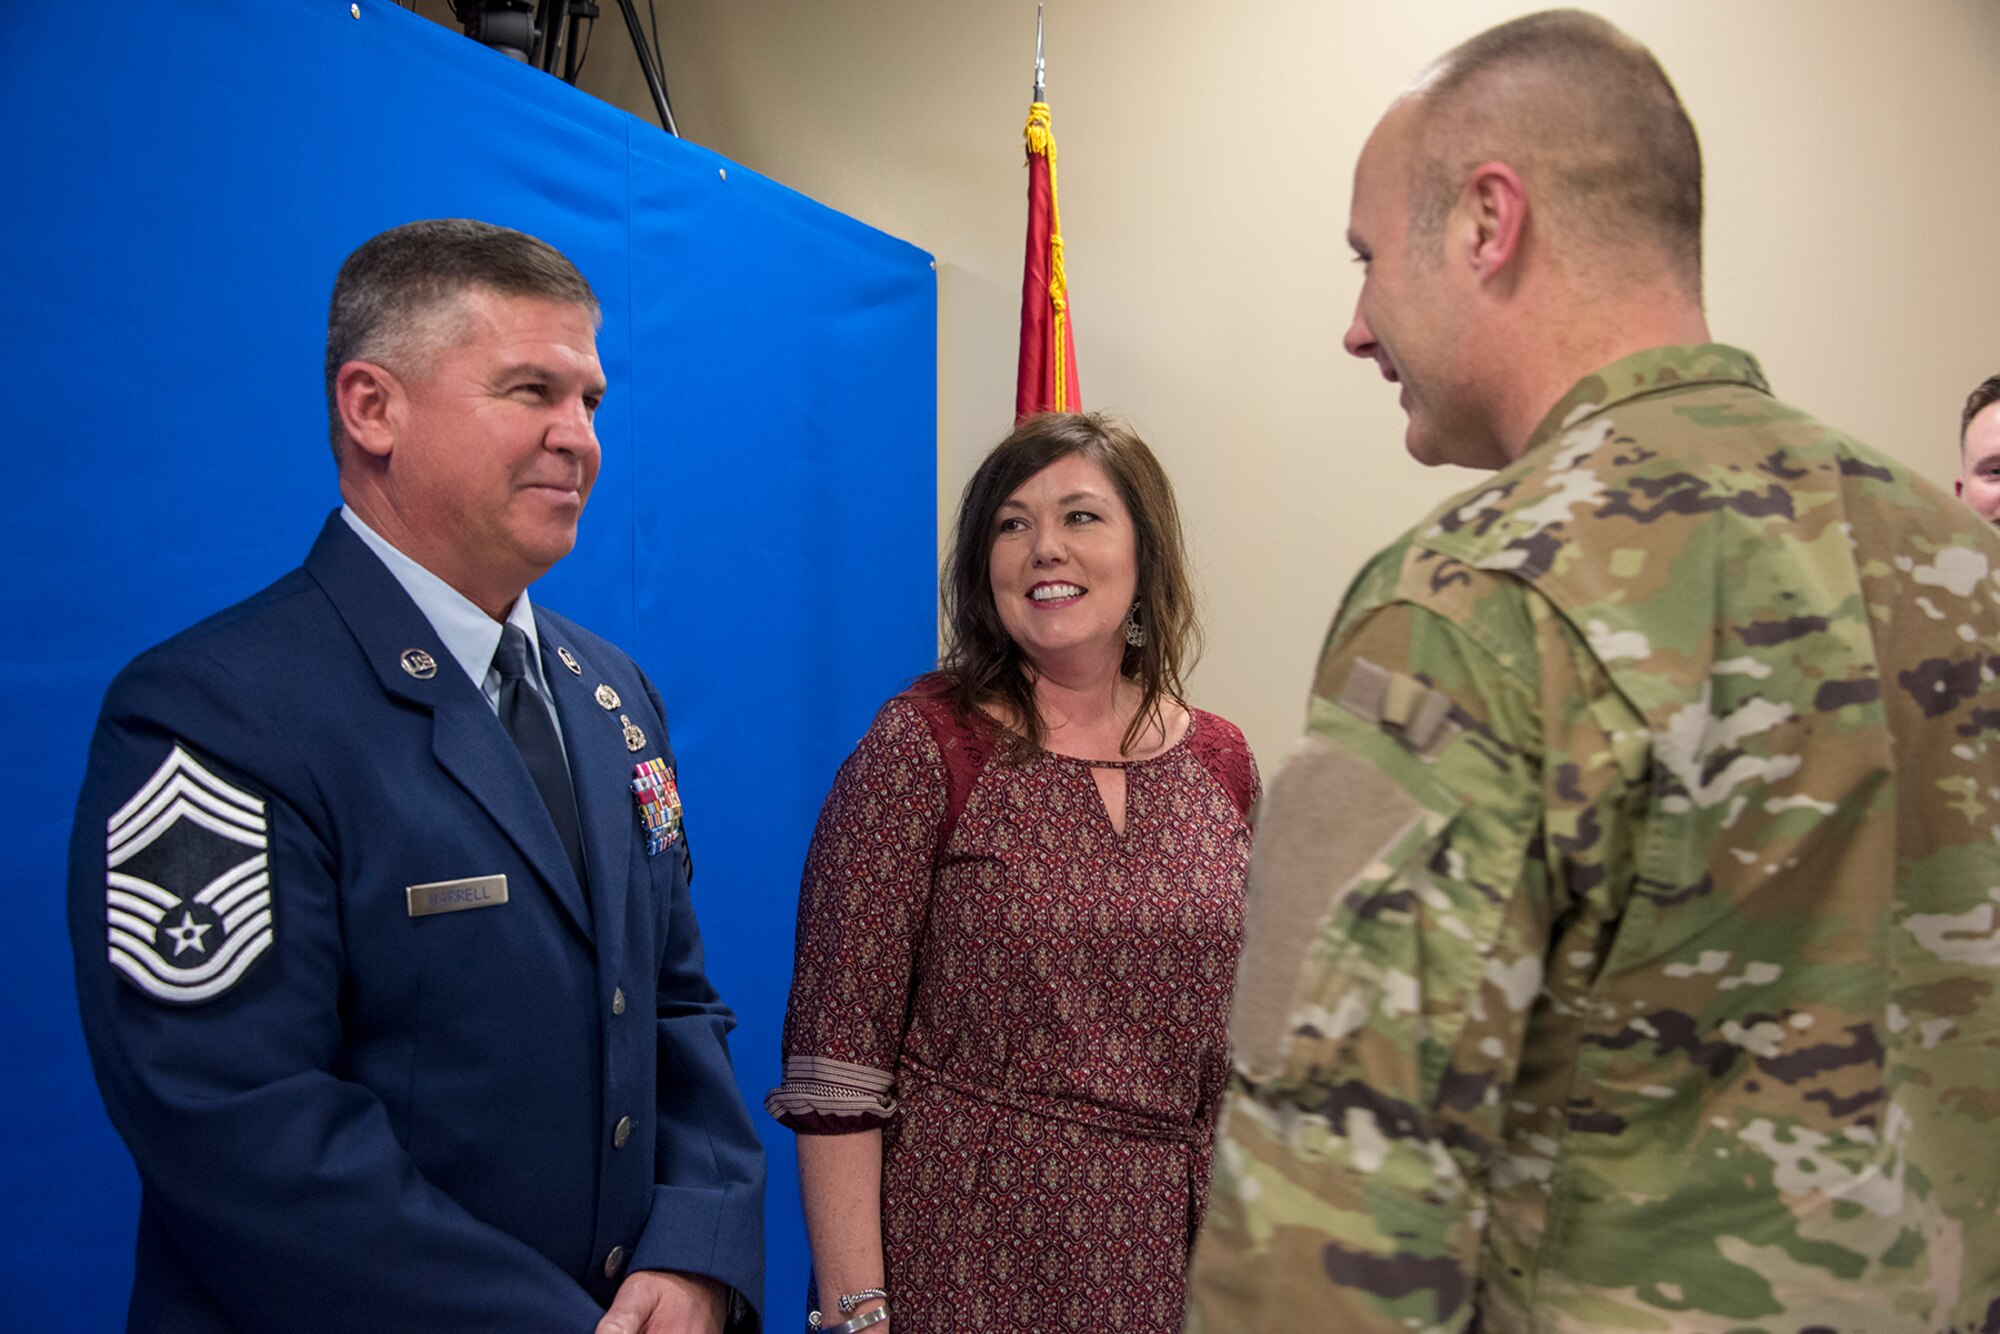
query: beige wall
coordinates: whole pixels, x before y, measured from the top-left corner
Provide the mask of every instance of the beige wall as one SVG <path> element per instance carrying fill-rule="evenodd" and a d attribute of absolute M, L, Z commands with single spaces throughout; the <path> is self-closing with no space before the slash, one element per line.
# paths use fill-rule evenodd
<path fill-rule="evenodd" d="M 1421 469 L 1404 456 L 1394 391 L 1339 349 L 1358 281 L 1343 243 L 1351 161 L 1381 109 L 1432 55 L 1524 6 L 1475 0 L 1399 5 L 1332 0 L 1053 0 L 1048 9 L 1049 92 L 1061 154 L 1061 195 L 1086 405 L 1131 416 L 1167 462 L 1183 501 L 1206 600 L 1210 650 L 1192 682 L 1195 701 L 1240 721 L 1269 770 L 1297 734 L 1314 652 L 1341 591 L 1362 560 L 1472 475 Z M 2000 369 L 2000 278 L 1991 240 L 2000 207 L 2000 10 L 1991 0 L 1604 0 L 1598 10 L 1655 47 L 1701 131 L 1709 168 L 1708 287 L 1714 333 L 1758 352 L 1780 393 L 1947 482 L 1953 472 L 1957 404 L 1979 378 Z M 1032 71 L 1034 4 L 970 0 L 657 0 L 676 114 L 687 137 L 935 253 L 939 267 L 940 502 L 947 510 L 978 456 L 1010 426 L 1024 205 L 1020 137 Z M 584 86 L 652 120 L 614 3 L 608 0 Z"/>

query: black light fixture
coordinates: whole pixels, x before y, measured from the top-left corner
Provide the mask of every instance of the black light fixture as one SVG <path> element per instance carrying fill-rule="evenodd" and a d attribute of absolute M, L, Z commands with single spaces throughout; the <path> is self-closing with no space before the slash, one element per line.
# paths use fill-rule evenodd
<path fill-rule="evenodd" d="M 534 63 L 542 35 L 535 22 L 534 0 L 473 0 L 456 11 L 468 37 L 523 63 Z"/>
<path fill-rule="evenodd" d="M 458 18 L 467 36 L 514 59 L 554 74 L 562 66 L 561 78 L 573 85 L 577 80 L 601 6 L 591 0 L 452 0 L 454 16 Z M 617 0 L 662 127 L 677 138 L 679 134 L 668 99 L 659 59 L 646 39 L 633 0 Z"/>

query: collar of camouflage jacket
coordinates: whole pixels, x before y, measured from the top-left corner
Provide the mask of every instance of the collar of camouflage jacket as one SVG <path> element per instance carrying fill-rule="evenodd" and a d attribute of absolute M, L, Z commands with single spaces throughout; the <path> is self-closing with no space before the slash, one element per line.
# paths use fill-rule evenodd
<path fill-rule="evenodd" d="M 1587 419 L 1616 406 L 1652 394 L 1710 384 L 1741 384 L 1768 395 L 1772 392 L 1758 363 L 1750 353 L 1727 345 L 1710 343 L 1697 345 L 1659 347 L 1632 354 L 1582 379 L 1556 403 L 1529 438 L 1523 454 L 1533 451 Z"/>

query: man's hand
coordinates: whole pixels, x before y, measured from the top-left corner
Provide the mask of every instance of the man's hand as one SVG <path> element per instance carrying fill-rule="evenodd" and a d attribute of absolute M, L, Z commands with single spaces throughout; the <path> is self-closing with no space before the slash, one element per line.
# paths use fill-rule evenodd
<path fill-rule="evenodd" d="M 729 1291 L 723 1284 L 704 1276 L 657 1270 L 635 1270 L 624 1281 L 594 1334 L 721 1334 L 729 1306 Z"/>

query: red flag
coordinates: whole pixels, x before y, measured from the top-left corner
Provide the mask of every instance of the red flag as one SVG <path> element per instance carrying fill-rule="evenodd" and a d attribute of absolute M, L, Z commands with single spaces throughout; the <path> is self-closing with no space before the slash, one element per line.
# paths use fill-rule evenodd
<path fill-rule="evenodd" d="M 1032 104 L 1025 130 L 1029 176 L 1028 218 L 1017 381 L 1016 422 L 1041 411 L 1081 411 L 1081 397 L 1064 271 L 1056 182 L 1056 146 L 1050 127 L 1050 108 L 1041 100 Z"/>

